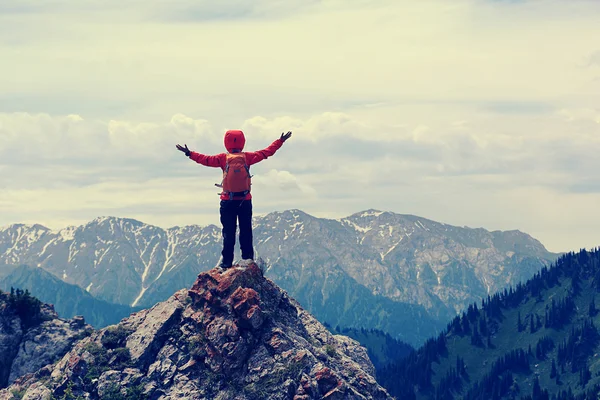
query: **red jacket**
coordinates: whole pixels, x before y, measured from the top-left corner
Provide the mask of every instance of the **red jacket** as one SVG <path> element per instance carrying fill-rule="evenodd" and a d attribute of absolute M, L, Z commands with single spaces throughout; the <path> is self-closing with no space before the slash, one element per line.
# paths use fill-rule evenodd
<path fill-rule="evenodd" d="M 275 154 L 275 152 L 285 143 L 281 139 L 277 139 L 265 149 L 254 152 L 244 152 L 246 156 L 246 161 L 249 167 L 250 166 L 259 162 Z M 192 151 L 190 154 L 189 158 L 198 163 L 210 167 L 220 167 L 224 172 L 226 161 L 226 157 L 227 153 L 223 153 L 215 155 L 208 155 L 202 154 Z M 248 193 L 244 199 L 245 200 L 249 200 L 252 198 L 251 193 Z M 230 198 L 226 195 L 221 195 L 221 200 L 227 200 Z M 233 198 L 237 200 L 242 198 Z"/>

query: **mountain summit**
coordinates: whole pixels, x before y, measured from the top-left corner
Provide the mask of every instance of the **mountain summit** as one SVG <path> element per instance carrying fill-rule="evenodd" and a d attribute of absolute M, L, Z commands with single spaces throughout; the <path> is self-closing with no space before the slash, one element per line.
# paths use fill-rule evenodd
<path fill-rule="evenodd" d="M 95 399 L 104 398 L 144 399 L 184 398 L 189 399 L 392 399 L 374 379 L 374 368 L 364 348 L 350 338 L 332 334 L 293 299 L 263 275 L 261 268 L 253 262 L 224 270 L 217 268 L 199 274 L 191 289 L 182 289 L 165 301 L 122 320 L 119 324 L 96 331 L 76 344 L 59 362 L 19 379 L 10 387 L 0 392 L 0 399 L 26 398 L 37 399 L 54 397 Z"/>

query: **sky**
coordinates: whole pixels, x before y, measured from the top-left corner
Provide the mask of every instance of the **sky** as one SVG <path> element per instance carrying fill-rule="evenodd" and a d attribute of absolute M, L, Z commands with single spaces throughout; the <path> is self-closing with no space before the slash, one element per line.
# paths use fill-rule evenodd
<path fill-rule="evenodd" d="M 53 229 L 82 224 L 102 215 L 133 218 L 162 227 L 219 224 L 217 187 L 221 171 L 195 164 L 174 147 L 178 143 L 205 154 L 223 153 L 223 133 L 228 129 L 243 129 L 248 151 L 263 149 L 285 132 L 292 131 L 293 135 L 274 156 L 252 167 L 254 215 L 297 208 L 317 217 L 338 218 L 371 208 L 422 217 L 454 225 L 493 230 L 522 230 L 539 240 L 551 251 L 572 251 L 600 246 L 600 7 L 597 0 L 269 0 L 177 1 L 155 0 L 1 0 L 0 9 L 0 227 L 16 223 L 39 223 Z"/>

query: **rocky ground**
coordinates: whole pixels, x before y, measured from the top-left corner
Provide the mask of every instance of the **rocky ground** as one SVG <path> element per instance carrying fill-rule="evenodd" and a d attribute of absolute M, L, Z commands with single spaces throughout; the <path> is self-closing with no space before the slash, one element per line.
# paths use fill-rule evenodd
<path fill-rule="evenodd" d="M 56 362 L 65 355 L 76 341 L 90 334 L 93 330 L 91 326 L 87 325 L 82 317 L 75 317 L 71 319 L 60 319 L 51 305 L 42 304 L 38 323 L 31 326 L 24 324 L 23 320 L 15 310 L 11 309 L 5 301 L 0 301 L 0 387 L 4 387 L 13 382 L 20 376 L 37 371 L 44 366 Z"/>
<path fill-rule="evenodd" d="M 120 323 L 95 332 L 78 342 L 60 361 L 18 379 L 8 388 L 0 391 L 0 399 L 49 399 L 53 398 L 112 399 L 284 399 L 297 400 L 320 399 L 392 399 L 375 380 L 373 367 L 364 348 L 357 342 L 344 336 L 333 335 L 284 291 L 263 276 L 261 269 L 253 263 L 224 270 L 217 268 L 200 274 L 191 289 L 178 291 L 166 301 L 132 315 Z"/>

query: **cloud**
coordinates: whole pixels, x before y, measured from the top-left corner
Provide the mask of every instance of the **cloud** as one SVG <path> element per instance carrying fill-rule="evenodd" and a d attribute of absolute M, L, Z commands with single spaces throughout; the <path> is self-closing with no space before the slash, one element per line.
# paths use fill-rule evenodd
<path fill-rule="evenodd" d="M 600 109 L 588 108 L 583 108 L 579 109 L 563 109 L 559 110 L 559 115 L 563 116 L 566 121 L 573 122 L 591 122 L 595 123 L 600 124 Z"/>
<path fill-rule="evenodd" d="M 483 104 L 484 109 L 503 114 L 504 113 L 514 113 L 537 114 L 544 114 L 553 111 L 554 105 L 541 102 L 531 102 L 509 101 L 501 101 L 495 102 L 491 101 Z"/>
<path fill-rule="evenodd" d="M 267 192 L 280 194 L 284 197 L 292 196 L 296 197 L 300 196 L 309 197 L 314 200 L 317 200 L 316 192 L 311 186 L 298 179 L 295 175 L 288 171 L 281 171 L 272 169 L 265 174 L 253 176 L 253 189 L 264 190 Z"/>
<path fill-rule="evenodd" d="M 226 129 L 244 128 L 249 151 L 264 148 L 289 129 L 294 135 L 275 156 L 255 166 L 255 212 L 298 207 L 321 216 L 346 214 L 371 207 L 411 213 L 456 223 L 540 232 L 542 241 L 562 250 L 561 243 L 597 243 L 600 238 L 587 226 L 600 222 L 596 209 L 600 116 L 595 105 L 600 103 L 597 55 L 599 2 L 582 0 L 504 1 L 460 0 L 402 1 L 285 1 L 227 2 L 149 0 L 145 2 L 106 0 L 2 1 L 0 9 L 0 225 L 20 221 L 45 222 L 57 225 L 113 213 L 167 225 L 189 221 L 219 223 L 214 214 L 218 173 L 187 160 L 173 147 L 178 143 L 211 155 L 223 151 L 222 136 Z M 556 206 L 560 205 L 560 222 L 554 226 Z"/>
<path fill-rule="evenodd" d="M 323 113 L 305 118 L 282 116 L 273 118 L 253 117 L 243 123 L 250 152 L 265 147 L 278 137 L 280 131 L 293 130 L 293 136 L 276 155 L 253 167 L 255 196 L 258 200 L 257 210 L 266 211 L 292 205 L 309 210 L 340 212 L 381 204 L 394 211 L 396 206 L 382 199 L 420 199 L 418 208 L 427 216 L 426 203 L 435 211 L 438 196 L 454 198 L 455 203 L 444 204 L 444 209 L 454 210 L 461 201 L 459 195 L 479 200 L 509 214 L 529 204 L 509 201 L 510 193 L 524 193 L 542 190 L 558 196 L 599 195 L 599 185 L 594 174 L 600 167 L 597 154 L 600 149 L 600 129 L 594 109 L 565 109 L 533 121 L 520 113 L 512 117 L 484 114 L 465 120 L 448 120 L 442 116 L 430 119 L 430 125 L 396 124 L 396 119 L 371 121 L 349 113 Z M 157 215 L 152 220 L 168 221 L 168 212 L 173 212 L 172 222 L 197 210 L 210 210 L 217 198 L 214 183 L 218 181 L 220 173 L 191 162 L 173 147 L 177 143 L 187 143 L 192 149 L 211 154 L 222 152 L 222 134 L 209 121 L 178 114 L 163 123 L 145 122 L 88 120 L 76 115 L 58 116 L 18 113 L 0 115 L 0 146 L 1 186 L 9 189 L 3 193 L 1 206 L 6 224 L 30 215 L 51 215 L 67 219 L 70 214 L 90 216 L 113 214 Z"/>
<path fill-rule="evenodd" d="M 597 51 L 592 52 L 587 58 L 586 66 L 591 67 L 600 67 L 600 50 L 595 50 Z"/>
<path fill-rule="evenodd" d="M 250 134 L 256 135 L 262 138 L 273 137 L 274 134 L 278 132 L 284 133 L 291 130 L 299 140 L 307 140 L 313 143 L 328 136 L 332 137 L 341 136 L 360 138 L 369 130 L 368 126 L 363 125 L 358 121 L 352 119 L 348 114 L 340 112 L 327 112 L 320 115 L 312 116 L 305 120 L 288 116 L 283 116 L 270 119 L 263 117 L 254 117 L 247 120 L 243 123 L 242 128 Z M 381 132 L 380 135 L 385 135 L 385 132 Z"/>
<path fill-rule="evenodd" d="M 12 25 L 1 37 L 21 44 L 0 45 L 4 61 L 0 67 L 0 84 L 5 90 L 0 95 L 17 110 L 29 111 L 32 106 L 47 112 L 58 109 L 52 97 L 69 102 L 71 109 L 57 112 L 114 118 L 112 106 L 120 105 L 124 118 L 131 118 L 133 113 L 158 111 L 163 119 L 179 112 L 192 115 L 204 109 L 202 117 L 221 123 L 235 115 L 239 122 L 255 115 L 290 114 L 297 111 L 313 113 L 334 110 L 338 105 L 359 102 L 478 102 L 502 109 L 542 104 L 572 92 L 593 78 L 591 71 L 572 74 L 578 60 L 596 50 L 592 41 L 579 40 L 581 36 L 594 37 L 595 23 L 591 17 L 596 6 L 588 1 L 577 7 L 554 1 L 534 2 L 507 6 L 488 2 L 461 0 L 450 5 L 444 1 L 418 2 L 322 2 L 303 5 L 297 2 L 260 1 L 251 6 L 273 16 L 266 20 L 243 16 L 246 9 L 233 0 L 227 3 L 148 1 L 141 7 L 135 2 L 59 2 L 52 17 L 47 16 L 48 9 L 28 2 L 31 12 L 3 16 Z M 167 16 L 169 11 L 177 12 L 195 6 L 201 15 L 241 13 L 239 17 L 212 22 L 161 24 L 146 17 L 155 13 Z M 576 10 L 588 7 L 588 15 Z"/>

